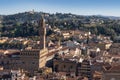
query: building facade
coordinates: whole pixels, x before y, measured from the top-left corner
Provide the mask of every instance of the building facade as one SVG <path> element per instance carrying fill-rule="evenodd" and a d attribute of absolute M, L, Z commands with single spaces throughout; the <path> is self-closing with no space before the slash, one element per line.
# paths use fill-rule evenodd
<path fill-rule="evenodd" d="M 48 51 L 48 49 L 46 47 L 46 31 L 45 22 L 43 18 L 41 18 L 41 19 L 38 24 L 39 24 L 39 28 L 40 40 L 40 46 L 39 44 L 38 48 L 34 49 L 25 49 L 18 52 L 11 53 L 9 54 L 5 54 L 2 56 L 1 57 L 0 62 L 0 66 L 3 66 L 5 70 L 6 69 L 14 69 L 18 70 L 19 69 L 23 69 L 23 70 L 28 72 L 28 73 L 32 74 L 35 72 L 33 71 L 38 71 L 40 68 L 45 67 L 47 57 Z"/>

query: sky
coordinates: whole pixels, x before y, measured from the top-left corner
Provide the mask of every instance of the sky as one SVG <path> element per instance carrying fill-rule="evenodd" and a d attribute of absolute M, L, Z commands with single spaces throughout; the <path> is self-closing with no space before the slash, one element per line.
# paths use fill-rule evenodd
<path fill-rule="evenodd" d="M 30 11 L 34 9 L 34 11 L 41 12 L 54 13 L 58 12 L 59 13 L 69 13 L 81 15 L 97 15 L 112 16 L 116 16 L 120 17 L 120 0 L 0 0 L 0 14 L 3 15 L 7 15 L 12 14 L 19 13 L 27 11 Z"/>

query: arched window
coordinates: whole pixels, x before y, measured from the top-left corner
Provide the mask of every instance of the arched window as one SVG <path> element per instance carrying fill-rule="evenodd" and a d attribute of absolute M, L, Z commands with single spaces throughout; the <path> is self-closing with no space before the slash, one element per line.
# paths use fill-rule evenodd
<path fill-rule="evenodd" d="M 65 68 L 66 68 L 66 65 L 62 66 Z"/>
<path fill-rule="evenodd" d="M 58 72 L 59 65 L 55 65 L 55 70 L 54 68 L 55 72 Z"/>

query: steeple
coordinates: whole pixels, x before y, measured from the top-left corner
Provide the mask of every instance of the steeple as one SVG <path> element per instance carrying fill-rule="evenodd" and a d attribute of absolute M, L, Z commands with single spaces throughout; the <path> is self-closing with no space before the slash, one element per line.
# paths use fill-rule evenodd
<path fill-rule="evenodd" d="M 39 28 L 40 26 L 39 30 L 40 42 L 40 49 L 45 49 L 46 47 L 46 30 L 45 21 L 43 17 L 44 16 L 42 16 L 39 22 Z"/>

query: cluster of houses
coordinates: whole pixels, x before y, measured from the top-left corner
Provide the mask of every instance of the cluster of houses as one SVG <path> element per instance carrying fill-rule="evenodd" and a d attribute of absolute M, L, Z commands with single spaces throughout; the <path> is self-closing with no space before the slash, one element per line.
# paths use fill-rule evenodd
<path fill-rule="evenodd" d="M 26 46 L 28 47 L 20 50 L 12 49 L 1 49 L 0 52 L 0 79 L 17 80 L 119 80 L 120 78 L 120 52 L 119 54 L 120 43 L 113 43 L 110 39 L 109 37 L 103 36 L 99 36 L 92 34 L 89 32 L 84 32 L 76 30 L 72 31 L 63 31 L 62 34 L 66 40 L 66 38 L 68 38 L 72 37 L 72 40 L 63 41 L 59 41 L 53 42 L 54 41 L 49 41 L 48 45 L 46 46 L 46 32 L 45 24 L 43 19 L 41 19 L 40 24 L 40 40 L 37 44 L 29 40 L 25 39 L 12 39 L 12 43 L 14 41 L 20 41 L 26 44 L 30 41 L 31 46 Z M 9 38 L 0 38 L 0 43 L 2 43 L 9 40 L 10 42 Z M 55 30 L 58 31 L 60 30 Z"/>

